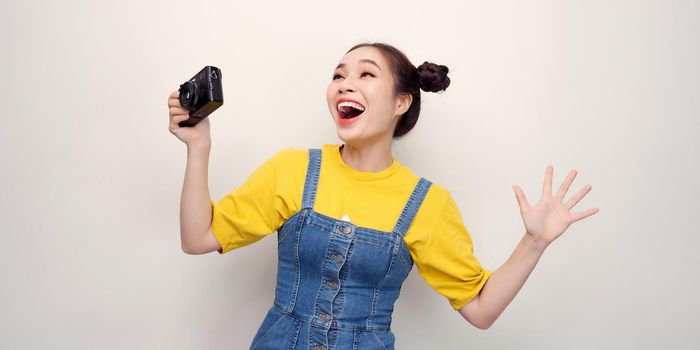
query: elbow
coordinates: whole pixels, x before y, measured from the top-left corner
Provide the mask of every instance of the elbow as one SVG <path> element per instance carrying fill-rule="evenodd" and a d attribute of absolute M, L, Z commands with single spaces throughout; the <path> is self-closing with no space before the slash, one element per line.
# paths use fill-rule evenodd
<path fill-rule="evenodd" d="M 198 255 L 202 253 L 195 249 L 189 245 L 188 245 L 183 242 L 181 242 L 181 249 L 185 254 L 192 255 Z"/>
<path fill-rule="evenodd" d="M 475 326 L 481 330 L 488 330 L 495 322 L 500 316 L 500 313 L 488 313 L 480 316 L 476 322 L 479 325 Z"/>
<path fill-rule="evenodd" d="M 188 233 L 181 230 L 180 235 L 181 250 L 186 254 L 191 255 L 197 255 L 202 254 L 201 250 L 198 246 L 197 242 L 192 238 L 197 236 Z"/>
<path fill-rule="evenodd" d="M 473 326 L 481 330 L 487 330 L 491 327 L 494 322 L 495 321 L 491 321 L 482 319 L 467 318 L 466 320 Z"/>
<path fill-rule="evenodd" d="M 187 246 L 183 245 L 181 245 L 181 250 L 186 254 L 190 255 L 194 255 L 194 254 Z"/>
<path fill-rule="evenodd" d="M 481 330 L 487 330 L 491 327 L 494 322 L 495 321 L 480 321 L 482 322 L 478 322 L 472 323 L 475 327 Z"/>
<path fill-rule="evenodd" d="M 495 321 L 497 317 L 489 317 L 485 315 L 478 314 L 477 312 L 472 312 L 468 313 L 467 310 L 463 310 L 461 313 L 464 319 L 473 326 L 481 330 L 488 330 L 492 326 Z"/>
<path fill-rule="evenodd" d="M 490 328 L 495 321 L 498 315 L 490 315 L 483 310 L 480 306 L 480 296 L 478 295 L 468 303 L 458 310 L 462 317 L 469 323 L 473 326 L 481 330 L 486 330 Z"/>

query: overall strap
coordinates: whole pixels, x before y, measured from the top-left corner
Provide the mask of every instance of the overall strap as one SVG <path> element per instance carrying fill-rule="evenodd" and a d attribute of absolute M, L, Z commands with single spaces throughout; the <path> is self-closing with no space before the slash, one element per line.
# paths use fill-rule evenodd
<path fill-rule="evenodd" d="M 422 177 L 421 177 L 415 187 L 395 225 L 393 232 L 397 233 L 403 237 L 407 231 L 411 224 L 427 193 L 432 183 L 428 180 Z"/>
<path fill-rule="evenodd" d="M 315 200 L 320 169 L 321 163 L 321 149 L 313 149 L 309 149 L 309 158 L 302 200 L 302 209 L 307 208 L 313 208 Z"/>

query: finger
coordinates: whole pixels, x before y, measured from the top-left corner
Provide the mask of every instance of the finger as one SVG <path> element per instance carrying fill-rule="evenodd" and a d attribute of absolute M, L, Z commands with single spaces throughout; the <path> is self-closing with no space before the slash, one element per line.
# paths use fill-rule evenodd
<path fill-rule="evenodd" d="M 173 116 L 169 125 L 169 129 L 171 132 L 181 127 L 177 124 L 179 124 L 179 122 L 189 119 L 189 114 L 184 114 L 182 115 L 177 115 Z"/>
<path fill-rule="evenodd" d="M 576 170 L 571 170 L 571 171 L 560 187 L 557 194 L 557 199 L 562 200 L 568 190 L 570 186 L 577 174 Z"/>
<path fill-rule="evenodd" d="M 552 179 L 553 175 L 553 167 L 552 165 L 548 165 L 546 169 L 545 176 L 545 178 L 543 186 L 543 196 L 551 196 Z"/>
<path fill-rule="evenodd" d="M 582 189 L 573 197 L 565 204 L 565 207 L 570 210 L 572 208 L 592 189 L 591 185 L 587 185 Z"/>
<path fill-rule="evenodd" d="M 176 91 L 171 92 L 170 96 L 169 94 L 169 99 L 179 99 L 179 90 L 174 90 Z"/>
<path fill-rule="evenodd" d="M 515 193 L 519 206 L 521 210 L 529 207 L 530 206 L 526 198 L 524 193 L 520 187 L 516 185 L 513 185 L 512 187 Z"/>
<path fill-rule="evenodd" d="M 598 212 L 600 210 L 597 208 L 592 208 L 585 211 L 573 214 L 571 223 L 575 222 L 592 215 Z"/>
<path fill-rule="evenodd" d="M 187 114 L 190 112 L 186 109 L 177 107 L 171 107 L 170 106 L 169 111 L 171 115 L 176 115 Z"/>
<path fill-rule="evenodd" d="M 181 107 L 179 100 L 180 99 L 169 99 L 168 102 L 168 107 Z"/>

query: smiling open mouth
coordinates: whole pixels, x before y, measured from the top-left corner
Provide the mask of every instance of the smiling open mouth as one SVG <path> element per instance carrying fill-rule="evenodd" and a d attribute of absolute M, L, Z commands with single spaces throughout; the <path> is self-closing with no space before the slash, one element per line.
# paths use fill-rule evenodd
<path fill-rule="evenodd" d="M 364 112 L 364 107 L 358 104 L 351 102 L 340 102 L 337 107 L 339 112 L 339 116 L 344 119 L 350 119 L 358 116 Z"/>

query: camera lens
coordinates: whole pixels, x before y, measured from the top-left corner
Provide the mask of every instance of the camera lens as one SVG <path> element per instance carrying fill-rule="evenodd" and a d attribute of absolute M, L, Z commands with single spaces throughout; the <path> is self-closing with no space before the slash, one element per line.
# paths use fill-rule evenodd
<path fill-rule="evenodd" d="M 188 81 L 180 85 L 180 93 L 179 97 L 180 105 L 184 108 L 190 110 L 194 109 L 197 104 L 200 97 L 198 93 L 198 84 L 193 81 Z"/>

